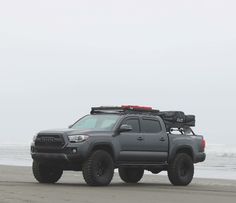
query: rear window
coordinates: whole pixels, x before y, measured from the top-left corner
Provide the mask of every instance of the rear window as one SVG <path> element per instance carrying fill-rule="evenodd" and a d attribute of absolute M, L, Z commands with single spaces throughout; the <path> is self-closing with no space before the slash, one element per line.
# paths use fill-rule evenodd
<path fill-rule="evenodd" d="M 161 125 L 159 121 L 158 120 L 144 119 L 142 121 L 142 132 L 145 133 L 158 133 L 162 131 Z"/>

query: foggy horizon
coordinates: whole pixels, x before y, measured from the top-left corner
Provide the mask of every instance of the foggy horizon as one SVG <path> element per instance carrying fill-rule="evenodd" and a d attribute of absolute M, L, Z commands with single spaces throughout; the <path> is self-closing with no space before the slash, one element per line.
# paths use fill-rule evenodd
<path fill-rule="evenodd" d="M 219 144 L 236 145 L 236 137 L 232 131 L 234 126 L 236 111 L 236 52 L 235 1 L 206 0 L 194 1 L 172 1 L 165 2 L 150 0 L 146 1 L 122 0 L 118 2 L 105 0 L 99 1 L 72 1 L 68 2 L 51 0 L 36 1 L 24 0 L 20 1 L 10 0 L 0 3 L 0 96 L 1 100 L 0 111 L 0 144 L 29 144 L 35 134 L 41 130 L 67 127 L 81 117 L 89 113 L 92 106 L 115 106 L 126 104 L 148 106 L 161 110 L 179 110 L 196 116 L 196 127 L 193 128 L 196 134 L 204 135 L 208 144 Z"/>

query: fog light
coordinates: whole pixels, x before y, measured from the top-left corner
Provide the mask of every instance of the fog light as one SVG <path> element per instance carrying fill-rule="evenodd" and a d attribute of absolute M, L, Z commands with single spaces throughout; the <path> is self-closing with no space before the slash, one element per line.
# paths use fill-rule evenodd
<path fill-rule="evenodd" d="M 75 149 L 73 149 L 72 152 L 75 153 L 78 151 Z"/>

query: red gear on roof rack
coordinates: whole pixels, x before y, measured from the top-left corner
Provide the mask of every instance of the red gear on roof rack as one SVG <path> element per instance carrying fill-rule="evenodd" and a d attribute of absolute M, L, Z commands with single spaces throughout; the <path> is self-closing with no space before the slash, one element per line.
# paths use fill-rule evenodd
<path fill-rule="evenodd" d="M 151 107 L 144 106 L 130 105 L 123 105 L 120 107 L 126 110 L 143 110 L 150 111 L 154 109 Z"/>

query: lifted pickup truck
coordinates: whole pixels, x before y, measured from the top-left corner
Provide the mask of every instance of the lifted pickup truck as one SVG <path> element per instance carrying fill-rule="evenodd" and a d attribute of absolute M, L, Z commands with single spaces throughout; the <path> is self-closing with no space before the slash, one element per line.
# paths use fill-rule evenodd
<path fill-rule="evenodd" d="M 194 163 L 205 161 L 205 152 L 204 154 L 205 142 L 203 136 L 195 135 L 190 127 L 195 126 L 195 116 L 191 115 L 186 115 L 182 112 L 178 111 L 163 111 L 155 110 L 150 107 L 130 106 L 122 106 L 120 107 L 93 107 L 90 114 L 80 119 L 67 129 L 43 131 L 39 132 L 34 138 L 31 148 L 31 155 L 33 159 L 33 174 L 37 181 L 41 183 L 56 183 L 61 177 L 64 170 L 82 171 L 84 179 L 88 185 L 95 186 L 102 186 L 109 185 L 113 177 L 114 169 L 117 168 L 121 179 L 127 183 L 136 183 L 142 179 L 145 169 L 157 175 L 160 171 L 167 171 L 170 182 L 174 185 L 188 185 L 192 180 L 194 173 Z"/>

